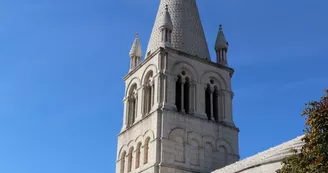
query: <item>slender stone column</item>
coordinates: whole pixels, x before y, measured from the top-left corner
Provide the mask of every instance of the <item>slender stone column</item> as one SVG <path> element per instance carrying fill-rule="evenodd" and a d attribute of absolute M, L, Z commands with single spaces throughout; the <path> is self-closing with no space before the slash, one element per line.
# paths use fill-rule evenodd
<path fill-rule="evenodd" d="M 214 120 L 213 109 L 214 105 L 213 107 L 213 95 L 214 89 L 211 85 L 210 90 L 210 107 L 211 115 L 210 119 L 213 120 Z"/>
<path fill-rule="evenodd" d="M 154 88 L 154 83 L 152 83 L 150 87 L 151 91 L 150 94 L 151 92 L 150 105 L 150 109 L 148 110 L 152 110 L 152 108 L 154 104 L 154 92 L 155 86 Z"/>
<path fill-rule="evenodd" d="M 190 94 L 190 100 L 189 98 L 190 102 L 189 104 L 190 106 L 190 113 L 193 114 L 194 114 L 195 110 L 195 107 L 197 99 L 195 98 L 196 94 L 196 86 L 195 82 L 191 81 L 190 84 L 190 92 L 189 90 Z"/>
<path fill-rule="evenodd" d="M 180 88 L 181 86 L 181 112 L 184 113 L 185 113 L 184 104 L 184 88 L 185 80 L 184 79 L 180 80 L 182 81 L 181 84 Z"/>
<path fill-rule="evenodd" d="M 145 115 L 146 113 L 145 109 L 146 111 L 145 97 L 146 93 L 144 84 L 142 87 L 142 92 L 141 103 L 140 101 L 141 105 L 140 106 L 141 110 L 138 112 L 141 112 L 142 117 L 141 117 L 142 119 Z"/>
<path fill-rule="evenodd" d="M 122 130 L 126 129 L 127 125 L 127 121 L 128 109 L 128 99 L 126 98 L 125 97 L 123 101 L 124 103 L 124 112 L 123 121 L 123 125 Z"/>
<path fill-rule="evenodd" d="M 135 103 L 134 107 L 135 111 L 134 109 L 134 115 L 135 113 L 134 118 L 135 123 L 138 119 L 138 96 L 136 93 L 135 97 L 135 101 L 134 105 Z"/>

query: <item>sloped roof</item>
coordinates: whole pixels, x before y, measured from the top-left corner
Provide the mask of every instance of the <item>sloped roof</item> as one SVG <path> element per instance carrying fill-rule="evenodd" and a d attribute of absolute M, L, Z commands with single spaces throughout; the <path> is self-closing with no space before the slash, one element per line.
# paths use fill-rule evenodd
<path fill-rule="evenodd" d="M 234 173 L 238 172 L 262 165 L 263 165 L 275 162 L 279 162 L 284 158 L 292 154 L 291 150 L 294 149 L 300 149 L 303 145 L 304 144 L 302 140 L 301 139 L 305 136 L 301 136 L 289 141 L 282 144 L 260 153 L 242 160 L 230 165 L 212 172 L 213 173 Z"/>

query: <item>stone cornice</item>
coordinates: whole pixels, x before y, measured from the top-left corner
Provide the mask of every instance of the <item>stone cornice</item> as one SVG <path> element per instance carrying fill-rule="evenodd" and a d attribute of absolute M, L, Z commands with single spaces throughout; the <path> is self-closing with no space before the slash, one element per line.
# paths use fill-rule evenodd
<path fill-rule="evenodd" d="M 177 50 L 170 47 L 165 47 L 165 51 L 166 50 L 169 52 L 173 52 L 179 55 L 182 55 L 183 56 L 191 59 L 194 60 L 201 62 L 205 64 L 207 64 L 217 68 L 225 70 L 229 72 L 231 76 L 234 74 L 234 69 L 230 67 L 219 64 L 203 58 L 197 57 L 199 56 L 194 56 L 184 52 L 180 51 Z"/>

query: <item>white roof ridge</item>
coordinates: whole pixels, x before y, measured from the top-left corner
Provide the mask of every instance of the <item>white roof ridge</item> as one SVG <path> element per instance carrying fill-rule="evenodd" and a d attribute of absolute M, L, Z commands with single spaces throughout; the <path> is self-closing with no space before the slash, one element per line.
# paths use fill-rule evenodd
<path fill-rule="evenodd" d="M 305 136 L 303 135 L 292 140 L 288 141 L 264 151 L 252 156 L 251 156 L 227 166 L 212 172 L 213 173 L 232 173 L 240 171 L 260 165 L 266 164 L 271 162 L 278 161 L 286 157 L 287 156 L 292 154 L 291 150 L 294 149 L 300 149 L 303 145 L 303 143 L 302 138 Z"/>

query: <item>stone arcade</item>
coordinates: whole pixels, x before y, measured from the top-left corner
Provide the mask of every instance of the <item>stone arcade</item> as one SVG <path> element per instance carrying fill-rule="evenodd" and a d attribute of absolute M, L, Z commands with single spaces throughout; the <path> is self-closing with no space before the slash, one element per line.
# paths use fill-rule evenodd
<path fill-rule="evenodd" d="M 228 44 L 220 25 L 215 46 L 216 55 L 216 62 L 212 62 L 195 0 L 161 0 L 152 33 L 149 42 L 145 59 L 141 62 L 142 55 L 141 46 L 137 34 L 130 52 L 130 69 L 128 74 L 124 77 L 125 85 L 124 110 L 123 125 L 118 138 L 118 144 L 116 168 L 116 173 L 209 173 L 239 160 L 238 137 L 239 130 L 234 123 L 232 113 L 232 100 L 234 95 L 231 86 L 231 81 L 234 71 L 228 64 Z"/>

